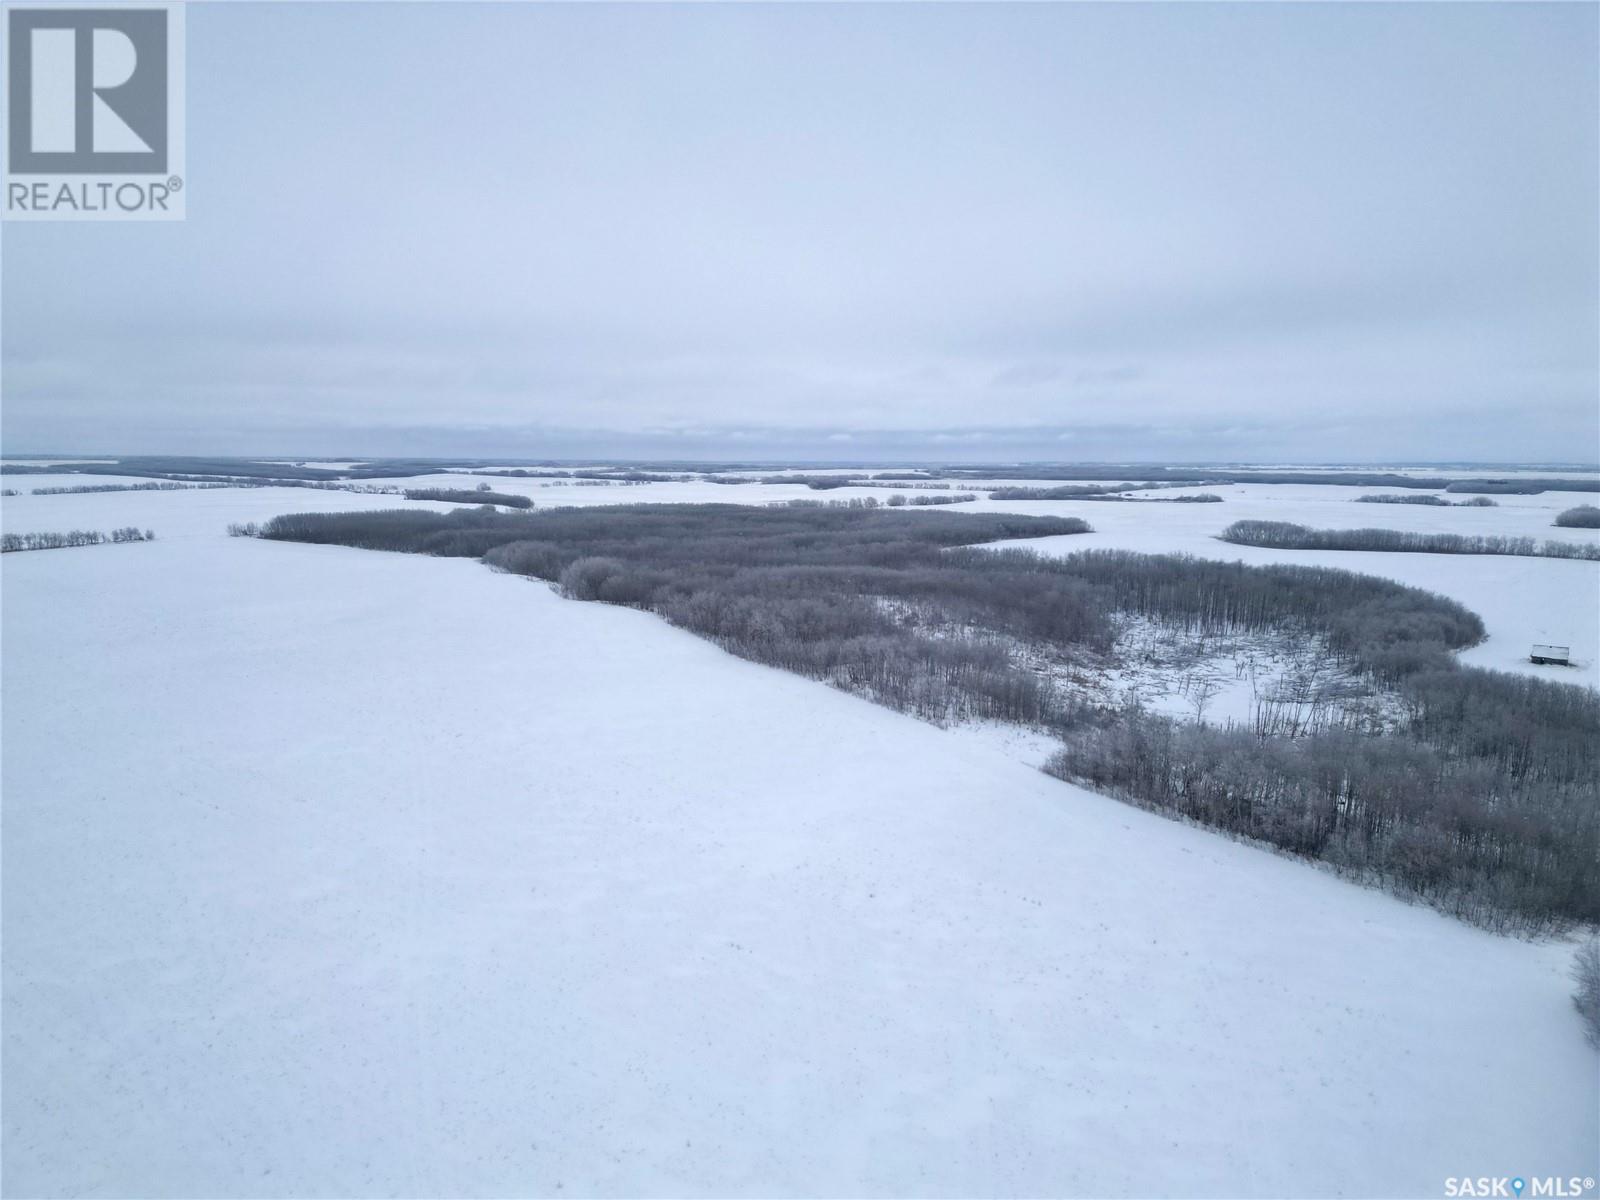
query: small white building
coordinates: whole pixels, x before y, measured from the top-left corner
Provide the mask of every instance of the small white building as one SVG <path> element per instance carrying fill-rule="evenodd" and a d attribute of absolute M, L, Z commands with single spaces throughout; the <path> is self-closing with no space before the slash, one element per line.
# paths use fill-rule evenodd
<path fill-rule="evenodd" d="M 1570 647 L 1566 646 L 1542 644 L 1534 644 L 1530 656 L 1532 662 L 1536 664 L 1570 665 Z"/>

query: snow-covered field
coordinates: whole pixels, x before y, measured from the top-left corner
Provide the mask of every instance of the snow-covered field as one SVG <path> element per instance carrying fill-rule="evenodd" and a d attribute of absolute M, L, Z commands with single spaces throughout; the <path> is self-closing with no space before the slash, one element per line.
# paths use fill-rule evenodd
<path fill-rule="evenodd" d="M 0 562 L 4 647 L 4 1192 L 8 1195 L 1442 1195 L 1447 1176 L 1595 1176 L 1600 1081 L 1568 999 L 1568 947 L 1499 939 L 1284 858 L 1143 813 L 1040 775 L 993 738 L 945 732 L 798 678 L 742 662 L 643 613 L 559 600 L 546 588 L 468 562 L 226 538 L 225 525 L 291 511 L 394 507 L 396 498 L 289 488 L 6 498 L 7 531 L 150 526 L 157 542 L 6 555 Z M 1212 540 L 1238 517 L 1562 536 L 1547 521 L 1583 496 L 1502 497 L 1498 510 L 1349 504 L 1357 489 L 1248 486 L 1216 505 L 1019 503 L 1016 511 L 1083 515 L 1100 530 L 1053 548 L 1108 545 L 1261 560 L 1320 561 L 1434 587 L 1480 611 L 1492 637 L 1466 659 L 1513 669 L 1526 639 L 1571 641 L 1594 682 L 1600 564 L 1489 557 L 1253 551 Z M 865 492 L 691 483 L 581 488 L 494 480 L 542 503 L 840 498 Z M 35 475 L 7 481 L 22 488 L 103 481 Z"/>

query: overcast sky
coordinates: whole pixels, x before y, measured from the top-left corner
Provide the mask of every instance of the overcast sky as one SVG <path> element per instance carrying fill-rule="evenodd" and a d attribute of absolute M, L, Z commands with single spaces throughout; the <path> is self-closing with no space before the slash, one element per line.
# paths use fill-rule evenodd
<path fill-rule="evenodd" d="M 8 224 L 3 231 L 5 452 L 51 451 L 868 459 L 1595 461 L 1600 456 L 1599 9 L 1594 4 L 539 6 L 373 5 L 190 5 L 186 223 Z"/>

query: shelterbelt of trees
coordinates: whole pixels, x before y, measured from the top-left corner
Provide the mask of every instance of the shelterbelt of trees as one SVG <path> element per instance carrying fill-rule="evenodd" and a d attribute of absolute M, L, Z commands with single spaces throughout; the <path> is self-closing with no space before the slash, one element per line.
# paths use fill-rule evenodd
<path fill-rule="evenodd" d="M 1376 528 L 1333 530 L 1315 529 L 1289 522 L 1257 520 L 1234 521 L 1218 536 L 1223 541 L 1248 546 L 1289 549 L 1375 551 L 1547 557 L 1571 559 L 1600 560 L 1600 546 L 1516 536 L 1492 536 L 1415 532 Z"/>
<path fill-rule="evenodd" d="M 487 484 L 476 490 L 438 488 L 406 489 L 403 494 L 408 500 L 436 501 L 449 503 L 494 505 L 525 509 L 532 507 L 533 501 L 525 495 L 510 493 L 498 493 L 488 489 Z"/>
<path fill-rule="evenodd" d="M 65 532 L 5 533 L 0 535 L 0 553 L 7 553 L 54 549 L 75 548 L 81 546 L 151 541 L 155 536 L 153 531 L 129 526 L 115 529 L 108 534 L 99 531 L 73 530 Z"/>
<path fill-rule="evenodd" d="M 1370 503 L 1432 506 L 1437 507 L 1467 507 L 1471 508 L 1496 507 L 1499 503 L 1486 495 L 1479 495 L 1464 501 L 1451 501 L 1440 496 L 1429 494 L 1400 495 L 1396 494 L 1367 494 L 1355 498 L 1357 502 Z"/>
<path fill-rule="evenodd" d="M 1243 564 L 1105 550 L 1048 559 L 1023 549 L 977 549 L 984 542 L 1087 532 L 1080 519 L 812 503 L 787 506 L 631 505 L 510 513 L 389 511 L 281 516 L 259 532 L 275 539 L 478 558 L 497 569 L 548 581 L 571 599 L 611 602 L 651 611 L 746 658 L 821 679 L 892 707 L 938 721 L 982 716 L 1046 728 L 1063 739 L 1049 770 L 1137 804 L 1271 844 L 1491 928 L 1538 934 L 1600 919 L 1600 802 L 1600 697 L 1585 689 L 1459 666 L 1453 652 L 1484 637 L 1481 620 L 1450 599 L 1375 577 L 1321 567 Z M 1275 631 L 1287 638 L 1315 639 L 1343 669 L 1391 699 L 1398 716 L 1384 736 L 1337 724 L 1293 735 L 1183 723 L 1130 706 L 1096 706 L 1056 683 L 1040 662 L 1114 667 L 1122 613 L 1194 632 Z"/>

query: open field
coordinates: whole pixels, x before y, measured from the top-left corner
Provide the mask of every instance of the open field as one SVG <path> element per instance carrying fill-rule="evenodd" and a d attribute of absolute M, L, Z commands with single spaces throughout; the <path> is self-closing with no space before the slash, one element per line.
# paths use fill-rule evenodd
<path fill-rule="evenodd" d="M 1003 739 L 960 736 L 724 653 L 646 614 L 573 601 L 474 563 L 225 537 L 225 525 L 290 512 L 396 507 L 395 497 L 285 488 L 7 498 L 6 531 L 148 525 L 158 541 L 5 556 L 5 1190 L 10 1194 L 947 1194 L 1434 1195 L 1448 1175 L 1593 1174 L 1600 1086 L 1568 998 L 1568 946 L 1497 938 L 1289 860 L 1135 810 L 1030 770 Z M 1325 526 L 1350 509 L 1370 522 L 1534 520 L 1512 496 L 1501 509 L 1411 511 L 1252 487 L 1211 506 L 1052 502 L 1010 506 L 1026 514 L 1084 516 L 1099 532 L 1058 540 L 1266 561 L 1322 561 L 1443 590 L 1484 615 L 1491 639 L 1462 657 L 1513 666 L 1497 645 L 1594 617 L 1600 566 L 1539 560 L 1250 551 L 1211 540 L 1226 521 L 1266 512 Z M 788 499 L 788 488 L 684 484 L 551 488 L 497 479 L 546 503 Z"/>

